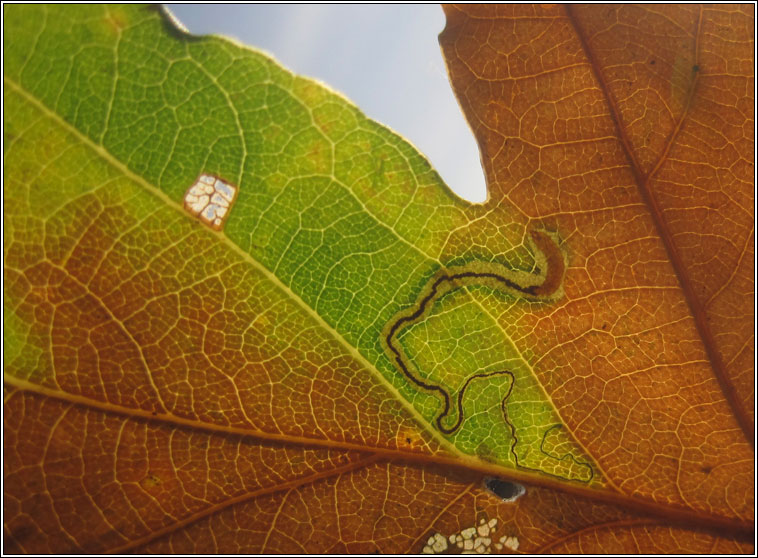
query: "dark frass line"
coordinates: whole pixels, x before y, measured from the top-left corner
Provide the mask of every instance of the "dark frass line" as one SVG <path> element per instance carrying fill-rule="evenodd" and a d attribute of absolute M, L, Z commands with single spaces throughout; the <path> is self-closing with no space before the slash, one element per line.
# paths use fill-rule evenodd
<path fill-rule="evenodd" d="M 547 269 L 544 280 L 540 284 L 523 285 L 508 277 L 492 271 L 473 271 L 465 270 L 450 274 L 443 270 L 437 278 L 432 280 L 427 294 L 421 298 L 412 314 L 407 314 L 407 310 L 401 312 L 390 326 L 383 340 L 396 366 L 411 383 L 427 392 L 440 395 L 444 406 L 435 419 L 436 426 L 444 435 L 450 435 L 459 430 L 464 419 L 462 402 L 467 388 L 474 379 L 508 375 L 510 379 L 510 386 L 501 403 L 503 417 L 512 434 L 511 452 L 518 467 L 543 473 L 560 478 L 567 478 L 538 469 L 534 469 L 521 464 L 514 448 L 518 442 L 515 425 L 510 421 L 507 410 L 507 403 L 513 391 L 515 380 L 514 374 L 508 370 L 476 373 L 468 377 L 455 398 L 457 420 L 451 425 L 446 427 L 443 422 L 450 415 L 453 406 L 451 394 L 439 384 L 428 382 L 412 373 L 407 362 L 403 350 L 394 344 L 399 331 L 421 319 L 435 300 L 448 292 L 469 284 L 484 284 L 514 292 L 529 298 L 540 299 L 548 297 L 556 292 L 562 283 L 565 266 L 562 255 L 554 241 L 547 234 L 534 230 L 530 232 L 534 243 L 546 258 Z M 569 453 L 559 458 L 550 454 L 544 450 L 545 438 L 550 431 L 562 425 L 558 424 L 548 428 L 543 435 L 540 451 L 548 457 L 562 461 L 568 457 L 576 463 L 589 469 L 589 476 L 586 480 L 576 479 L 580 482 L 589 483 L 594 475 L 590 463 L 580 462 Z"/>

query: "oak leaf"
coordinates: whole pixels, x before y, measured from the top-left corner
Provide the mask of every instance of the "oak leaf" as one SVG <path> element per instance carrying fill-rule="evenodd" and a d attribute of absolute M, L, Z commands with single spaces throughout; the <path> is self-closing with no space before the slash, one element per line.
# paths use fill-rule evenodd
<path fill-rule="evenodd" d="M 445 7 L 448 23 L 440 38 L 457 94 L 479 142 L 490 191 L 488 203 L 470 206 L 450 193 L 425 159 L 403 140 L 324 87 L 289 73 L 266 56 L 223 39 L 189 37 L 159 10 L 128 6 L 13 6 L 5 7 L 4 486 L 5 551 L 20 553 L 121 552 L 528 552 L 749 552 L 753 519 L 753 19 L 747 7 Z"/>

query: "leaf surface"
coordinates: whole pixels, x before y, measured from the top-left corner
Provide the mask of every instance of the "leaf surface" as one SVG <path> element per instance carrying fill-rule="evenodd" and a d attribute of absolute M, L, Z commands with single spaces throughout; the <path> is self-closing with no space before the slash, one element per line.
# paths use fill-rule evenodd
<path fill-rule="evenodd" d="M 667 23 L 682 31 L 678 42 L 645 41 L 661 70 L 623 90 L 624 72 L 640 71 L 638 58 L 620 59 L 611 39 L 639 40 L 619 13 L 619 29 L 607 29 L 582 8 L 514 17 L 446 9 L 449 24 L 441 38 L 459 97 L 480 143 L 491 192 L 487 204 L 472 206 L 454 197 L 413 147 L 325 87 L 292 75 L 263 55 L 219 38 L 185 36 L 158 10 L 126 6 L 8 6 L 5 41 L 5 545 L 12 552 L 419 552 L 439 538 L 496 550 L 572 552 L 746 551 L 752 522 L 752 314 L 734 301 L 752 295 L 752 103 L 752 50 L 748 14 L 699 10 L 643 15 L 654 36 L 668 36 Z M 188 190 L 202 176 L 223 178 L 237 193 L 227 212 L 212 228 L 189 210 Z M 484 488 L 485 473 L 527 485 L 526 494 L 510 503 Z M 743 56 L 746 65 L 722 69 L 717 61 Z M 718 98 L 720 125 L 705 119 Z"/>

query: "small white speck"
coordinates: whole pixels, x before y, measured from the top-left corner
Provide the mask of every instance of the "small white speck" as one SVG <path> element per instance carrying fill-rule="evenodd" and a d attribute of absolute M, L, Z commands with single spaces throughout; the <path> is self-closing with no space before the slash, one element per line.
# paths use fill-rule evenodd
<path fill-rule="evenodd" d="M 496 526 L 498 522 L 498 520 L 497 518 L 493 518 L 489 520 L 488 525 L 491 528 L 489 529 L 494 529 Z"/>
<path fill-rule="evenodd" d="M 447 541 L 443 535 L 437 532 L 431 539 L 435 542 L 430 543 L 435 553 L 440 553 L 444 551 L 449 547 Z"/>
<path fill-rule="evenodd" d="M 448 538 L 450 543 L 454 543 L 456 540 L 456 536 L 455 534 L 451 534 Z"/>
<path fill-rule="evenodd" d="M 495 543 L 494 547 L 495 546 L 497 550 L 502 550 L 503 546 L 501 543 Z"/>
<path fill-rule="evenodd" d="M 209 202 L 209 197 L 204 195 L 199 196 L 190 196 L 193 198 L 190 200 L 186 200 L 186 204 L 190 207 L 191 211 L 198 214 L 202 211 Z"/>
<path fill-rule="evenodd" d="M 208 222 L 212 221 L 215 217 L 215 212 L 216 206 L 212 204 L 208 204 L 201 212 L 201 214 L 205 219 Z"/>
<path fill-rule="evenodd" d="M 209 185 L 196 183 L 187 191 L 191 194 L 199 196 L 202 195 L 211 195 L 214 191 L 213 186 Z"/>
<path fill-rule="evenodd" d="M 513 536 L 510 536 L 505 539 L 504 544 L 507 547 L 514 551 L 518 549 L 519 547 L 519 541 L 517 537 Z"/>
<path fill-rule="evenodd" d="M 485 552 L 489 553 L 490 549 L 491 539 L 487 537 L 477 537 L 474 542 L 474 548 L 479 552 Z"/>
<path fill-rule="evenodd" d="M 486 537 L 489 533 L 490 530 L 488 525 L 486 524 L 481 524 L 477 529 L 477 533 L 482 537 Z"/>
<path fill-rule="evenodd" d="M 430 546 L 426 545 L 422 550 L 422 553 L 427 554 L 433 554 L 434 552 L 432 548 Z"/>
<path fill-rule="evenodd" d="M 471 539 L 466 539 L 464 542 L 464 549 L 469 550 L 473 549 L 474 547 L 474 541 Z"/>
<path fill-rule="evenodd" d="M 235 189 L 231 187 L 227 184 L 219 180 L 215 184 L 216 191 L 222 196 L 229 202 L 233 201 Z"/>
<path fill-rule="evenodd" d="M 474 527 L 470 527 L 461 531 L 461 534 L 464 539 L 469 539 L 473 537 L 476 532 L 476 528 Z"/>

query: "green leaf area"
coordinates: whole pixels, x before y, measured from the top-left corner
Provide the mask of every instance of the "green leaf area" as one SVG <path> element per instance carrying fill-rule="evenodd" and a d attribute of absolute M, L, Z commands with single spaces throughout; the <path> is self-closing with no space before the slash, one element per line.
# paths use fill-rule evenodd
<path fill-rule="evenodd" d="M 366 394 L 415 417 L 421 431 L 451 452 L 477 456 L 486 462 L 582 482 L 603 482 L 589 459 L 567 431 L 531 370 L 537 356 L 524 344 L 526 316 L 549 312 L 551 302 L 517 292 L 545 272 L 544 257 L 527 239 L 525 219 L 492 204 L 472 205 L 454 196 L 421 154 L 393 132 L 367 118 L 344 97 L 313 81 L 295 76 L 263 54 L 218 37 L 195 37 L 179 32 L 161 10 L 134 6 L 5 6 L 5 378 L 14 386 L 41 386 L 90 401 L 215 423 L 250 425 L 255 432 L 382 448 L 389 439 L 364 435 L 372 416 L 359 416 L 353 424 L 340 423 L 328 396 L 302 404 L 302 385 L 318 362 L 335 370 L 330 390 L 362 381 L 368 374 L 387 389 Z M 201 174 L 216 175 L 239 188 L 223 230 L 213 230 L 184 208 L 184 194 Z M 445 269 L 474 270 L 495 265 L 514 288 L 499 288 L 493 282 L 460 281 L 427 298 L 423 316 L 394 331 L 406 372 L 386 345 L 389 327 L 418 308 L 436 274 Z M 362 365 L 350 368 L 338 365 L 346 355 Z M 120 345 L 125 338 L 140 350 L 130 351 Z M 255 366 L 239 355 L 255 355 Z"/>

